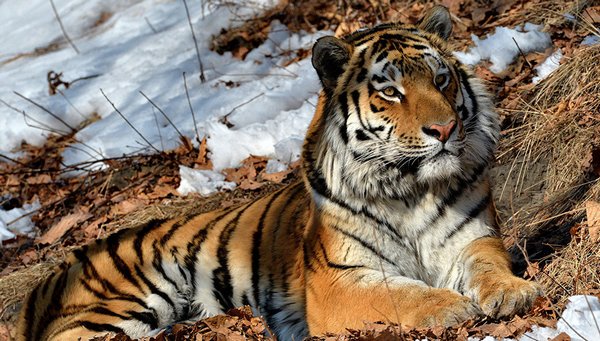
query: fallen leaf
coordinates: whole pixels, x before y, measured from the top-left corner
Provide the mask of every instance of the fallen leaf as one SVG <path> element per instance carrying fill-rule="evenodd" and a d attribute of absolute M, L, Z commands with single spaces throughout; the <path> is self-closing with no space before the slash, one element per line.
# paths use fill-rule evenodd
<path fill-rule="evenodd" d="M 240 190 L 241 189 L 248 190 L 254 190 L 259 188 L 263 186 L 265 184 L 263 183 L 248 179 L 243 179 L 239 185 Z"/>
<path fill-rule="evenodd" d="M 200 143 L 198 155 L 195 164 L 194 168 L 196 169 L 205 170 L 212 170 L 213 166 L 212 161 L 208 158 L 207 139 L 208 138 L 204 137 L 203 138 Z"/>
<path fill-rule="evenodd" d="M 591 200 L 586 202 L 586 214 L 587 218 L 588 230 L 590 237 L 594 240 L 600 240 L 600 203 Z"/>
<path fill-rule="evenodd" d="M 570 341 L 571 339 L 569 335 L 564 332 L 562 332 L 554 338 L 549 341 Z"/>
<path fill-rule="evenodd" d="M 132 212 L 146 204 L 146 201 L 143 200 L 138 198 L 132 198 L 130 199 L 124 200 L 120 202 L 116 205 L 112 207 L 111 208 L 111 214 L 119 215 L 123 215 Z"/>
<path fill-rule="evenodd" d="M 582 15 L 583 20 L 588 22 L 592 24 L 595 24 L 600 23 L 600 6 L 592 6 L 594 7 L 589 7 L 585 9 Z"/>
<path fill-rule="evenodd" d="M 83 212 L 79 212 L 71 214 L 64 217 L 39 238 L 34 242 L 37 244 L 51 244 L 58 240 L 68 231 L 79 223 L 88 219 L 93 216 L 91 214 Z"/>
<path fill-rule="evenodd" d="M 270 181 L 276 183 L 280 183 L 287 178 L 289 174 L 293 173 L 293 169 L 288 169 L 280 172 L 270 173 L 264 173 L 261 175 L 261 179 L 266 181 Z"/>

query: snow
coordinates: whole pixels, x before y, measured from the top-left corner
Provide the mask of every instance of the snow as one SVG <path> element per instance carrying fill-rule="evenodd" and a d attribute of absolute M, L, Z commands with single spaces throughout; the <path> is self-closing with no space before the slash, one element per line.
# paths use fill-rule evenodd
<path fill-rule="evenodd" d="M 180 165 L 180 176 L 181 178 L 180 185 L 177 190 L 180 194 L 185 195 L 191 193 L 199 193 L 202 195 L 207 195 L 225 189 L 235 189 L 236 183 L 224 181 L 225 177 L 223 174 L 209 170 L 199 170 Z"/>
<path fill-rule="evenodd" d="M 194 140 L 195 131 L 185 92 L 182 74 L 186 73 L 191 103 L 195 113 L 199 135 L 207 136 L 207 145 L 216 171 L 236 166 L 250 154 L 277 157 L 275 145 L 293 138 L 302 138 L 312 116 L 320 84 L 308 58 L 286 65 L 298 48 L 309 49 L 317 38 L 331 32 L 307 33 L 291 33 L 281 24 L 273 22 L 268 41 L 251 51 L 242 62 L 228 53 L 221 55 L 209 50 L 213 39 L 222 29 L 241 23 L 240 18 L 248 17 L 274 2 L 270 0 L 230 2 L 226 5 L 201 8 L 201 2 L 189 0 L 190 12 L 207 81 L 200 83 L 198 61 L 182 1 L 145 0 L 109 3 L 98 0 L 54 0 L 66 29 L 81 53 L 77 54 L 64 40 L 47 0 L 33 0 L 24 5 L 13 1 L 0 2 L 0 27 L 11 34 L 0 45 L 0 79 L 11 81 L 0 83 L 0 98 L 54 130 L 68 133 L 69 127 L 12 93 L 18 92 L 47 108 L 71 126 L 76 127 L 95 112 L 102 118 L 80 130 L 75 137 L 79 141 L 63 152 L 64 163 L 72 164 L 122 155 L 174 149 L 179 143 L 178 134 L 167 121 L 139 92 L 143 92 L 159 106 L 182 133 Z M 44 142 L 48 132 L 28 126 L 21 115 L 0 104 L 0 154 L 13 156 L 23 140 L 36 146 Z M 66 81 L 93 75 L 97 77 L 76 82 L 61 95 L 48 96 L 46 75 L 49 70 L 63 73 L 62 79 Z M 52 43 L 58 43 L 59 47 L 53 51 L 33 57 L 25 56 L 9 61 L 20 53 L 27 53 Z M 126 124 L 102 95 L 100 88 L 138 131 L 150 142 L 152 148 Z M 102 12 L 112 13 L 109 19 L 98 27 L 93 26 Z M 300 153 L 297 145 L 291 154 Z M 224 125 L 224 117 L 232 126 Z M 146 20 L 156 29 L 155 34 Z"/>
<path fill-rule="evenodd" d="M 475 46 L 471 47 L 467 52 L 454 52 L 456 58 L 464 64 L 469 65 L 475 65 L 482 60 L 488 60 L 492 63 L 490 70 L 495 73 L 501 73 L 509 66 L 520 53 L 519 47 L 524 54 L 532 52 L 541 52 L 553 45 L 549 34 L 545 32 L 540 32 L 541 26 L 527 23 L 522 28 L 512 29 L 504 27 L 496 27 L 495 32 L 486 36 L 486 38 L 481 39 L 475 35 L 472 35 L 472 39 Z"/>
<path fill-rule="evenodd" d="M 556 329 L 544 327 L 544 328 L 534 326 L 532 331 L 525 334 L 518 340 L 522 341 L 531 340 L 546 340 L 551 339 L 563 332 L 569 335 L 573 341 L 579 341 L 600 340 L 600 303 L 598 297 L 586 295 L 577 295 L 569 298 L 569 302 L 557 323 Z"/>
<path fill-rule="evenodd" d="M 39 202 L 37 201 L 30 204 L 25 204 L 20 208 L 15 208 L 8 210 L 4 210 L 0 209 L 0 246 L 2 245 L 2 241 L 14 238 L 18 235 L 28 235 L 33 232 L 34 226 L 29 215 L 32 212 L 36 211 L 41 207 Z"/>
<path fill-rule="evenodd" d="M 553 72 L 560 66 L 560 62 L 563 56 L 561 49 L 557 49 L 554 53 L 547 58 L 544 62 L 534 68 L 538 75 L 532 78 L 532 83 L 536 84 L 545 78 Z"/>
<path fill-rule="evenodd" d="M 594 45 L 600 43 L 600 36 L 596 35 L 589 35 L 585 37 L 584 38 L 581 43 L 582 46 L 587 46 Z"/>

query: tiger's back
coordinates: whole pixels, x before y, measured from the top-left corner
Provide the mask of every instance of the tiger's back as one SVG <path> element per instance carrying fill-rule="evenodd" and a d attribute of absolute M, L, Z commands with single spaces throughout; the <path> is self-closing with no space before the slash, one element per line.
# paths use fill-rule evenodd
<path fill-rule="evenodd" d="M 168 220 L 153 220 L 136 229 L 123 230 L 74 252 L 56 272 L 33 290 L 23 307 L 18 334 L 19 340 L 68 340 L 96 336 L 106 332 L 123 332 L 132 337 L 148 336 L 160 328 L 181 320 L 195 320 L 224 312 L 231 308 L 243 305 L 251 305 L 257 313 L 267 316 L 272 325 L 283 325 L 280 320 L 286 319 L 292 322 L 285 324 L 290 335 L 305 335 L 303 295 L 302 250 L 302 227 L 306 222 L 310 202 L 303 185 L 298 182 L 268 196 L 242 206 Z"/>

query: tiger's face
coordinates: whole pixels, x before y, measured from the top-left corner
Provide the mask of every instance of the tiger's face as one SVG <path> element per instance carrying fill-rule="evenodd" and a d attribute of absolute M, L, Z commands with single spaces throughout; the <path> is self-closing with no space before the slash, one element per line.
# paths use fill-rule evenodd
<path fill-rule="evenodd" d="M 375 154 L 389 167 L 396 167 L 407 173 L 416 172 L 420 178 L 446 177 L 460 171 L 461 165 L 459 157 L 463 150 L 465 137 L 463 122 L 457 112 L 456 99 L 458 92 L 458 84 L 453 66 L 436 49 L 429 45 L 425 39 L 415 41 L 389 38 L 378 40 L 368 45 L 359 47 L 357 62 L 361 64 L 362 68 L 344 75 L 349 87 L 336 89 L 337 91 L 350 94 L 346 131 L 348 138 L 348 145 L 353 151 L 357 160 L 369 162 Z M 412 41 L 415 45 L 401 46 L 408 41 Z"/>
<path fill-rule="evenodd" d="M 449 17 L 441 17 L 448 12 L 434 13 L 417 27 L 394 24 L 383 24 L 370 29 L 357 32 L 343 39 L 332 37 L 321 38 L 313 50 L 313 63 L 323 84 L 325 96 L 328 100 L 325 110 L 328 120 L 339 129 L 339 137 L 351 155 L 356 173 L 365 172 L 364 176 L 402 178 L 413 177 L 417 182 L 428 183 L 445 181 L 458 176 L 478 162 L 488 162 L 497 139 L 495 116 L 484 91 L 476 84 L 449 51 L 445 42 L 451 30 Z M 489 117 L 477 117 L 482 108 L 491 112 L 480 115 Z M 329 135 L 337 135 L 333 130 Z"/>

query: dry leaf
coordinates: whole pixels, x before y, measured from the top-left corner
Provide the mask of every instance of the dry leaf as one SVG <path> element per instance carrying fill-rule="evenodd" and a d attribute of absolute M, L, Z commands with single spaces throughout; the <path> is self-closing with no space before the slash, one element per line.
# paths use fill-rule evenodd
<path fill-rule="evenodd" d="M 595 24 L 600 23 L 600 6 L 595 6 L 591 7 L 588 7 L 582 14 L 583 21 L 584 20 L 590 22 L 591 24 Z"/>
<path fill-rule="evenodd" d="M 554 338 L 549 341 L 570 341 L 571 339 L 569 335 L 564 332 L 562 332 Z"/>
<path fill-rule="evenodd" d="M 212 162 L 208 157 L 207 140 L 204 136 L 200 143 L 198 155 L 195 164 L 194 168 L 196 169 L 205 170 L 212 170 L 213 166 Z"/>
<path fill-rule="evenodd" d="M 263 183 L 248 179 L 244 179 L 244 181 L 243 179 L 239 185 L 239 188 L 246 190 L 254 190 L 259 188 L 263 186 L 265 184 Z"/>
<path fill-rule="evenodd" d="M 143 200 L 138 198 L 133 198 L 125 200 L 124 200 L 120 202 L 116 205 L 112 207 L 111 208 L 111 214 L 119 215 L 123 215 L 132 212 L 145 205 L 147 203 Z"/>
<path fill-rule="evenodd" d="M 270 181 L 276 183 L 280 183 L 288 177 L 288 175 L 292 173 L 293 171 L 292 169 L 288 169 L 283 171 L 274 173 L 263 173 L 261 176 L 261 180 Z"/>
<path fill-rule="evenodd" d="M 78 212 L 66 216 L 61 219 L 58 223 L 53 226 L 44 234 L 40 238 L 36 240 L 36 244 L 51 244 L 58 240 L 68 231 L 79 223 L 88 219 L 93 216 L 91 214 L 82 212 Z"/>
<path fill-rule="evenodd" d="M 600 240 L 600 203 L 591 200 L 586 202 L 586 210 L 588 229 L 590 236 L 593 240 Z"/>

